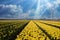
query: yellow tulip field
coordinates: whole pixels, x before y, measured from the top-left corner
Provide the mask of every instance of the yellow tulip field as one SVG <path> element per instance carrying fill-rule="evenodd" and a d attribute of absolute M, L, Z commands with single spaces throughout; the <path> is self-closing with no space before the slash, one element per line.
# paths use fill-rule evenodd
<path fill-rule="evenodd" d="M 48 20 L 50 21 L 46 20 L 12 20 L 14 21 L 10 20 L 10 21 L 7 20 L 3 21 L 5 20 L 2 21 L 1 19 L 0 24 L 0 40 L 60 40 L 60 21 L 52 21 Z"/>

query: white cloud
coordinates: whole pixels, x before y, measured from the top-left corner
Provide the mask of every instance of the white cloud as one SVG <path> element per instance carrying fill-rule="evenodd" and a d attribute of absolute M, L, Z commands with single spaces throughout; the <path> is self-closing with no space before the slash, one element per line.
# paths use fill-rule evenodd
<path fill-rule="evenodd" d="M 23 7 L 20 5 L 8 5 L 0 4 L 0 18 L 4 18 L 9 19 L 7 18 L 12 19 L 40 19 L 41 15 L 40 17 L 40 12 L 39 15 L 37 15 L 35 14 L 36 10 L 35 9 L 31 9 L 24 13 L 23 11 Z M 47 2 L 47 6 L 50 8 L 52 8 L 52 4 L 48 3 Z M 60 14 L 59 14 L 60 12 L 59 13 L 57 12 L 58 14 L 57 15 L 55 14 L 56 17 L 54 17 L 59 19 L 60 17 L 60 15 L 59 17 Z M 48 18 L 49 15 L 42 17 L 42 20 L 44 18 L 48 19 L 49 17 Z M 53 9 L 56 11 L 56 8 Z M 42 5 L 42 7 L 43 7 L 43 6 Z M 42 9 L 42 8 L 41 7 L 41 9 Z M 48 10 L 49 10 L 49 9 L 48 8 Z M 51 11 L 52 11 L 52 10 L 51 9 Z M 43 11 L 42 10 L 42 12 L 43 12 Z"/>
<path fill-rule="evenodd" d="M 60 4 L 60 0 L 56 0 L 57 3 Z"/>
<path fill-rule="evenodd" d="M 52 8 L 53 6 L 54 5 L 48 2 L 47 5 L 48 8 Z"/>
<path fill-rule="evenodd" d="M 21 14 L 23 13 L 23 10 L 21 6 L 20 5 L 16 6 L 18 5 L 0 5 L 0 11 L 1 9 L 0 13 L 0 17 L 7 18 L 18 18 L 20 15 Z"/>
<path fill-rule="evenodd" d="M 25 14 L 23 11 L 23 7 L 20 5 L 16 6 L 18 5 L 6 5 L 2 4 L 4 5 L 0 5 L 0 11 L 1 9 L 0 14 L 0 18 L 13 19 L 32 19 L 33 17 L 29 15 L 32 14 L 34 13 L 34 9 L 28 10 Z"/>

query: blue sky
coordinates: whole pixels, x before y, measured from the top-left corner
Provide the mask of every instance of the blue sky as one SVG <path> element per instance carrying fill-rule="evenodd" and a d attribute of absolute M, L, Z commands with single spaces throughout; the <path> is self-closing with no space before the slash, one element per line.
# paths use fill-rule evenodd
<path fill-rule="evenodd" d="M 0 0 L 0 19 L 60 19 L 60 0 Z M 52 15 L 53 15 L 53 16 L 52 17 Z"/>

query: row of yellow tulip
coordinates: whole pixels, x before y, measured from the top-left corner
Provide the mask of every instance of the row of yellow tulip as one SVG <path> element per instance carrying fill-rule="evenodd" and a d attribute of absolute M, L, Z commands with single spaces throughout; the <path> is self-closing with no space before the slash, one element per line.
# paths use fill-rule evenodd
<path fill-rule="evenodd" d="M 54 25 L 59 26 L 60 26 L 60 21 L 41 21 L 40 19 L 40 23 L 41 22 Z"/>
<path fill-rule="evenodd" d="M 29 23 L 19 35 L 18 34 L 16 40 L 51 40 L 47 37 L 48 36 L 44 34 L 36 25 L 33 21 L 30 21 Z"/>
<path fill-rule="evenodd" d="M 14 36 L 21 26 L 27 23 L 29 21 L 13 21 L 7 22 L 9 21 L 2 22 L 4 21 L 1 22 L 0 20 L 0 40 L 8 40 L 13 36 Z"/>
<path fill-rule="evenodd" d="M 53 40 L 59 40 L 60 38 L 60 29 L 56 28 L 52 26 L 47 25 L 42 23 L 39 22 L 41 21 L 34 21 L 38 26 L 39 24 L 39 28 L 40 27 L 44 30 L 50 35 L 52 36 L 50 37 L 55 39 Z"/>

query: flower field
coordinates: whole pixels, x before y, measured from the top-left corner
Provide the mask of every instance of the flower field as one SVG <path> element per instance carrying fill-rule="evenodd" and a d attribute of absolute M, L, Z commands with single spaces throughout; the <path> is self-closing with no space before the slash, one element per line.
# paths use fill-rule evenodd
<path fill-rule="evenodd" d="M 0 24 L 0 40 L 60 40 L 60 21 L 54 21 L 40 20 L 12 20 L 14 21 L 11 20 L 7 21 L 9 20 L 3 21 L 1 19 Z"/>
<path fill-rule="evenodd" d="M 11 21 L 13 22 L 7 21 L 9 22 L 6 21 L 2 22 L 4 21 L 0 22 L 0 40 L 10 40 L 14 38 L 15 35 L 16 37 L 16 35 L 19 31 L 20 30 L 21 30 L 24 25 L 27 25 L 25 24 L 29 21 L 24 21 L 20 20 L 22 21 Z"/>
<path fill-rule="evenodd" d="M 38 26 L 39 24 L 39 27 L 43 29 L 43 31 L 44 29 L 46 33 L 47 32 L 50 36 L 51 40 L 60 40 L 60 29 L 57 28 L 49 25 L 47 25 L 43 23 L 40 23 L 40 21 L 35 21 Z M 47 23 L 49 24 L 50 22 L 51 21 L 48 22 Z M 44 20 L 44 22 L 45 22 L 45 21 Z M 51 22 L 51 23 L 52 23 L 53 22 Z M 56 23 L 56 22 L 55 21 L 55 23 Z M 58 22 L 58 24 L 59 24 L 59 23 Z"/>
<path fill-rule="evenodd" d="M 60 21 L 39 21 L 41 22 L 53 25 L 55 25 L 60 27 Z"/>
<path fill-rule="evenodd" d="M 18 36 L 17 34 L 17 39 L 15 40 L 50 40 L 40 29 L 35 25 L 37 24 L 33 24 L 35 23 L 31 21 L 25 28 Z"/>

